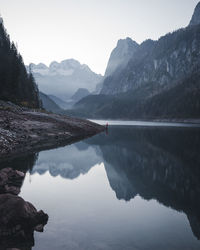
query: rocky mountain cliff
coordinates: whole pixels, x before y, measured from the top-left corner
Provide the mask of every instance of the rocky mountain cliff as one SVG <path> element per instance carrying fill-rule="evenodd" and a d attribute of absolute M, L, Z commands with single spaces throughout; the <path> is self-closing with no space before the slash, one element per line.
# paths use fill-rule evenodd
<path fill-rule="evenodd" d="M 148 86 L 152 85 L 152 91 L 151 95 L 154 95 L 164 90 L 173 87 L 178 83 L 176 82 L 184 79 L 189 75 L 195 71 L 200 64 L 200 34 L 199 36 L 200 26 L 191 26 L 177 31 L 166 35 L 167 36 L 162 37 L 157 41 L 148 40 L 142 43 L 135 52 L 125 68 L 121 68 L 116 71 L 109 77 L 105 79 L 101 93 L 102 94 L 116 94 L 137 89 L 143 86 Z"/>
<path fill-rule="evenodd" d="M 35 78 L 39 88 L 39 90 L 48 95 L 54 95 L 64 100 L 64 101 L 71 97 L 79 88 L 85 88 L 90 91 L 94 91 L 97 84 L 102 80 L 102 76 L 95 73 L 85 64 L 80 64 L 77 60 L 71 59 L 62 61 L 60 63 L 53 61 L 48 68 L 45 64 L 39 63 L 41 64 L 36 65 L 32 63 L 27 68 L 27 70 L 31 70 Z"/>
<path fill-rule="evenodd" d="M 125 68 L 128 62 L 132 57 L 137 49 L 138 49 L 139 45 L 134 41 L 130 38 L 127 37 L 126 39 L 120 39 L 117 44 L 116 48 L 112 51 L 108 62 L 104 77 L 107 77 L 113 74 L 118 68 Z"/>
<path fill-rule="evenodd" d="M 117 43 L 117 45 L 113 50 L 110 55 L 109 60 L 107 65 L 106 70 L 101 82 L 100 83 L 96 85 L 96 88 L 94 92 L 93 90 L 93 94 L 100 94 L 101 91 L 103 87 L 104 80 L 115 72 L 116 70 L 124 68 L 128 65 L 127 64 L 132 57 L 139 46 L 136 42 L 131 39 L 132 38 L 127 37 L 126 39 L 120 39 Z"/>
<path fill-rule="evenodd" d="M 119 67 L 109 76 L 105 78 L 100 95 L 87 97 L 83 99 L 76 104 L 72 113 L 77 114 L 81 114 L 87 117 L 132 119 L 166 118 L 200 118 L 200 75 L 199 71 L 200 63 L 200 4 L 198 4 L 195 10 L 189 26 L 166 35 L 162 37 L 157 41 L 147 40 L 137 46 L 135 45 L 132 55 L 125 67 Z M 91 103 L 93 98 L 95 101 L 95 105 Z"/>
<path fill-rule="evenodd" d="M 38 96 L 38 89 L 33 78 L 32 74 L 28 74 L 27 72 L 21 56 L 18 52 L 15 45 L 10 40 L 9 36 L 6 31 L 4 27 L 3 21 L 4 20 L 0 19 L 0 100 L 10 101 L 16 104 L 28 107 L 35 108 L 40 108 L 40 102 Z"/>
<path fill-rule="evenodd" d="M 189 25 L 191 26 L 192 25 L 196 25 L 200 24 L 200 3 L 198 3 L 194 11 L 194 13 L 191 20 Z"/>

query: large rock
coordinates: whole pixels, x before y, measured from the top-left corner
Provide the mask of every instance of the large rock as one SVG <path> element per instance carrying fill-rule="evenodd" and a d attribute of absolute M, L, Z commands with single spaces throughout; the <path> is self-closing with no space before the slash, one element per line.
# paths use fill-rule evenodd
<path fill-rule="evenodd" d="M 18 237 L 20 235 L 25 237 L 26 233 L 31 233 L 35 230 L 41 232 L 43 231 L 43 227 L 47 224 L 48 219 L 48 215 L 43 212 L 42 210 L 38 211 L 36 209 L 31 203 L 24 201 L 21 197 L 11 194 L 1 194 L 0 197 L 0 239 L 3 237 L 17 236 Z"/>
<path fill-rule="evenodd" d="M 13 248 L 30 247 L 34 245 L 34 239 L 33 232 L 36 231 L 42 232 L 44 227 L 47 223 L 48 219 L 48 215 L 43 212 L 42 210 L 38 211 L 36 209 L 33 205 L 17 195 L 19 194 L 22 183 L 24 179 L 25 175 L 24 173 L 10 168 L 5 168 L 0 171 L 0 240 L 2 249 Z"/>
<path fill-rule="evenodd" d="M 0 171 L 0 194 L 4 193 L 8 193 L 16 195 L 18 195 L 20 192 L 21 185 L 23 180 L 25 176 L 25 174 L 24 173 L 20 171 L 14 170 L 11 168 L 5 168 L 1 170 Z"/>

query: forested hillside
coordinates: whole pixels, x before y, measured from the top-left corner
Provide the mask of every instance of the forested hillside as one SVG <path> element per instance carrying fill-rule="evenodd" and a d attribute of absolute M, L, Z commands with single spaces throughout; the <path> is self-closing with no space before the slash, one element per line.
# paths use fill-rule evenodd
<path fill-rule="evenodd" d="M 16 104 L 28 107 L 35 108 L 40 108 L 40 103 L 38 95 L 38 89 L 33 78 L 32 74 L 28 74 L 27 72 L 21 56 L 18 52 L 16 47 L 14 43 L 10 41 L 10 37 L 4 27 L 2 19 L 0 19 L 0 100 L 10 101 Z"/>

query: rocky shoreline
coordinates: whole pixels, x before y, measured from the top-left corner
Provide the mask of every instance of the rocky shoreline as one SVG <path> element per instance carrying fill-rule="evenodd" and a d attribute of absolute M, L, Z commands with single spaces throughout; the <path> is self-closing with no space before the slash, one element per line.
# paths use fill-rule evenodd
<path fill-rule="evenodd" d="M 9 102 L 0 101 L 0 157 L 2 158 L 9 157 L 14 155 L 26 153 L 31 152 L 37 152 L 44 149 L 54 148 L 58 146 L 63 146 L 74 142 L 79 140 L 96 134 L 105 130 L 105 127 L 86 120 L 68 117 L 68 116 L 53 114 L 41 111 L 32 110 L 20 107 Z"/>

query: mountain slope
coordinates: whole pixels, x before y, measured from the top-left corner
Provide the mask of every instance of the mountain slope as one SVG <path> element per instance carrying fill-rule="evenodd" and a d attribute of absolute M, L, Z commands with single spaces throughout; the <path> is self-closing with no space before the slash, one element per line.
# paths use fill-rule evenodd
<path fill-rule="evenodd" d="M 115 72 L 109 78 L 105 79 L 101 93 L 104 94 L 116 94 L 136 89 L 142 86 L 147 85 L 152 82 L 157 85 L 156 93 L 160 92 L 164 89 L 173 87 L 175 82 L 188 76 L 196 66 L 200 64 L 200 59 L 199 55 L 200 47 L 199 25 L 196 26 L 191 26 L 166 35 L 157 41 L 148 40 L 142 43 L 129 62 L 126 68 L 123 68 Z M 152 89 L 152 95 L 154 93 Z"/>
<path fill-rule="evenodd" d="M 48 97 L 62 109 L 67 110 L 72 108 L 74 104 L 80 100 L 81 99 L 89 95 L 90 93 L 87 89 L 83 88 L 79 88 L 75 93 L 75 94 L 70 97 L 67 101 L 64 101 L 56 96 L 52 95 L 48 95 Z"/>
<path fill-rule="evenodd" d="M 87 89 L 83 88 L 79 88 L 71 98 L 73 101 L 77 102 L 83 98 L 89 95 L 90 93 Z"/>
<path fill-rule="evenodd" d="M 200 64 L 200 25 L 198 21 L 198 15 L 200 21 L 200 4 L 198 4 L 189 26 L 185 28 L 166 35 L 162 37 L 157 41 L 148 40 L 144 42 L 139 46 L 128 63 L 126 67 L 120 67 L 112 74 L 104 80 L 102 91 L 100 96 L 95 96 L 94 101 L 94 106 L 91 102 L 92 97 L 87 97 L 79 101 L 74 107 L 73 114 L 82 114 L 87 117 L 132 119 L 161 118 L 200 118 L 200 112 L 199 102 L 200 94 L 200 76 L 199 72 Z"/>
<path fill-rule="evenodd" d="M 130 119 L 143 119 L 166 118 L 200 118 L 200 72 L 193 73 L 193 74 L 178 84 L 173 88 L 166 90 L 161 93 L 151 96 L 151 85 L 146 87 L 147 88 L 141 87 L 136 90 L 118 94 L 118 95 L 93 95 L 84 98 L 74 105 L 74 109 L 67 113 L 72 115 L 91 118 Z"/>
<path fill-rule="evenodd" d="M 50 112 L 59 113 L 61 113 L 62 109 L 48 96 L 41 92 L 39 92 L 39 96 L 42 102 L 42 105 L 44 109 Z"/>
<path fill-rule="evenodd" d="M 56 96 L 52 95 L 48 95 L 48 97 L 62 109 L 67 109 L 69 105 L 69 104 Z"/>

